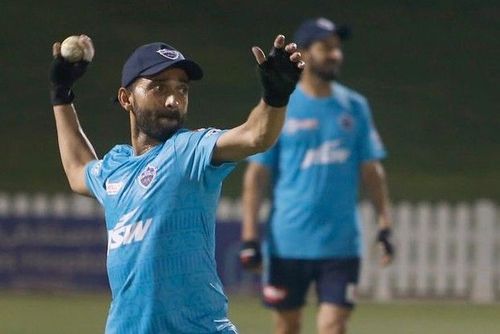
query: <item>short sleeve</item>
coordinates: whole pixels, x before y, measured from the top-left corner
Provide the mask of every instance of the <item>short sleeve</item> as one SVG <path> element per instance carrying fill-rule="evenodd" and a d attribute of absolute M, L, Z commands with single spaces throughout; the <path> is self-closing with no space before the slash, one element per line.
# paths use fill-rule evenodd
<path fill-rule="evenodd" d="M 93 160 L 88 163 L 85 167 L 85 175 L 86 183 L 87 187 L 93 196 L 103 205 L 103 201 L 105 193 L 105 183 L 103 175 L 102 167 L 103 161 L 101 160 Z"/>
<path fill-rule="evenodd" d="M 206 181 L 211 184 L 216 184 L 221 182 L 235 167 L 237 163 L 231 162 L 225 163 L 218 165 L 213 165 L 211 162 L 215 146 L 218 139 L 225 131 L 211 128 L 194 131 L 189 131 L 182 133 L 176 137 L 174 145 L 177 159 L 181 174 L 186 175 L 190 180 Z"/>
<path fill-rule="evenodd" d="M 382 159 L 386 157 L 386 151 L 382 141 L 375 126 L 370 108 L 366 100 L 364 98 L 359 105 L 361 113 L 360 112 L 361 117 L 360 122 L 361 123 L 360 130 L 360 135 L 358 149 L 359 151 L 360 161 L 364 162 L 365 161 L 378 160 Z"/>

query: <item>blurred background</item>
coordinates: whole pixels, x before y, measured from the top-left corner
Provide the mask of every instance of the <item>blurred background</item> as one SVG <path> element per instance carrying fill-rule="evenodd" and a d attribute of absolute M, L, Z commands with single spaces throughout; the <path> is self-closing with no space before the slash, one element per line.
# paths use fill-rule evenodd
<path fill-rule="evenodd" d="M 0 140 L 4 143 L 0 171 L 0 333 L 44 333 L 44 325 L 50 333 L 102 333 L 108 300 L 104 264 L 105 235 L 101 211 L 93 201 L 71 196 L 60 162 L 52 113 L 48 98 L 48 73 L 52 43 L 73 34 L 88 33 L 97 49 L 94 62 L 75 88 L 79 119 L 100 157 L 118 143 L 129 143 L 128 115 L 110 102 L 118 90 L 122 63 L 137 46 L 158 40 L 170 43 L 204 66 L 205 78 L 191 85 L 188 127 L 230 128 L 242 123 L 260 96 L 251 46 L 269 47 L 278 32 L 291 37 L 297 25 L 306 18 L 321 16 L 352 25 L 353 38 L 344 45 L 345 62 L 340 81 L 368 97 L 378 129 L 390 153 L 386 165 L 394 208 L 397 241 L 402 254 L 390 271 L 380 271 L 370 257 L 366 256 L 362 291 L 365 298 L 353 320 L 354 333 L 467 333 L 470 328 L 479 333 L 500 333 L 500 225 L 497 205 L 500 198 L 500 119 L 499 114 L 500 4 L 495 0 L 382 1 L 364 0 L 296 1 L 231 0 L 56 1 L 24 1 L 2 0 L 0 7 L 1 36 L 0 43 L 1 81 Z M 239 199 L 244 162 L 225 182 L 219 216 L 218 258 L 221 274 L 232 297 L 234 322 L 240 325 L 242 333 L 270 333 L 269 314 L 259 306 L 256 290 L 259 278 L 242 274 L 233 261 L 238 244 Z M 372 208 L 363 204 L 367 243 L 371 245 Z M 310 313 L 306 325 L 312 327 L 313 317 Z M 29 328 L 27 317 L 36 325 Z M 311 299 L 309 312 L 315 310 Z"/>

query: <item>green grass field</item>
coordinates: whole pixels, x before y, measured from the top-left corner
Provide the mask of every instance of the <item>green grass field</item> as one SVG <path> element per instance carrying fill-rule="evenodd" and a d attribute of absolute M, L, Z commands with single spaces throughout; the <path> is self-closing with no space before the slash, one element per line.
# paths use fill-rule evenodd
<path fill-rule="evenodd" d="M 500 305 L 479 306 L 458 302 L 420 302 L 403 302 L 384 304 L 361 303 L 353 316 L 349 333 L 386 334 L 470 334 L 500 334 Z M 103 294 L 69 295 L 24 294 L 4 292 L 0 294 L 0 334 L 83 334 L 102 333 L 107 310 L 108 296 Z M 230 316 L 242 334 L 258 334 L 271 333 L 271 318 L 266 309 L 262 308 L 257 298 L 237 295 L 230 297 Z M 314 333 L 314 315 L 315 307 L 311 305 L 306 309 L 303 333 Z"/>

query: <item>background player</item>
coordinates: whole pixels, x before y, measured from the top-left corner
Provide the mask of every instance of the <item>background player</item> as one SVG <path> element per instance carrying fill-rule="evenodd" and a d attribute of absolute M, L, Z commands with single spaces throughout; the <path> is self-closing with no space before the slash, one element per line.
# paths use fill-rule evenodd
<path fill-rule="evenodd" d="M 95 196 L 105 209 L 108 244 L 107 270 L 113 297 L 106 326 L 106 333 L 236 333 L 236 329 L 227 317 L 227 300 L 216 272 L 214 253 L 215 210 L 223 179 L 234 167 L 233 162 L 268 148 L 275 142 L 283 123 L 286 105 L 304 65 L 294 43 L 285 46 L 284 36 L 279 35 L 267 60 L 260 48 L 254 47 L 252 51 L 259 65 L 259 71 L 263 87 L 263 98 L 250 114 L 246 122 L 232 130 L 202 129 L 193 132 L 181 128 L 187 112 L 189 81 L 201 79 L 203 73 L 199 65 L 185 58 L 179 51 L 164 43 L 147 44 L 136 49 L 124 64 L 118 101 L 129 115 L 131 131 L 131 145 L 117 145 L 100 161 L 80 127 L 73 101 L 72 85 L 85 71 L 94 54 L 94 49 L 90 38 L 81 34 L 79 41 L 85 52 L 84 61 L 70 64 L 60 56 L 60 42 L 53 45 L 54 60 L 50 72 L 52 86 L 51 97 L 56 123 L 61 159 L 72 190 L 81 194 Z"/>
<path fill-rule="evenodd" d="M 375 128 L 367 101 L 363 96 L 335 81 L 343 59 L 342 42 L 350 32 L 345 28 L 338 28 L 329 19 L 320 18 L 306 21 L 296 31 L 295 40 L 307 64 L 297 87 L 291 97 L 284 127 L 276 145 L 265 153 L 251 157 L 244 179 L 243 202 L 244 207 L 242 238 L 244 242 L 240 257 L 245 268 L 256 269 L 260 266 L 258 234 L 258 215 L 263 191 L 271 176 L 273 189 L 273 205 L 266 237 L 263 296 L 265 303 L 274 309 L 275 333 L 300 333 L 301 309 L 305 302 L 305 295 L 311 282 L 315 283 L 319 304 L 317 323 L 319 333 L 345 333 L 347 321 L 355 302 L 355 291 L 359 276 L 361 247 L 360 223 L 356 206 L 357 202 L 359 177 L 368 191 L 378 214 L 378 241 L 382 251 L 381 261 L 384 266 L 392 260 L 393 249 L 389 239 L 391 231 L 388 196 L 383 165 L 378 161 L 385 156 L 385 151 Z"/>

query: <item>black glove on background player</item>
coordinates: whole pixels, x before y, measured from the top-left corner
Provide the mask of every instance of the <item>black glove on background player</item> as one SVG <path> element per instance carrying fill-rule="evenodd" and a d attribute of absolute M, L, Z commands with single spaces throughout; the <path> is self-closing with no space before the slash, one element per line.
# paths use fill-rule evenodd
<path fill-rule="evenodd" d="M 377 236 L 376 240 L 383 248 L 383 250 L 385 254 L 390 256 L 394 256 L 394 247 L 392 243 L 391 238 L 392 230 L 389 228 L 384 228 L 379 230 Z"/>
<path fill-rule="evenodd" d="M 284 48 L 279 48 L 273 47 L 266 59 L 263 63 L 258 65 L 258 71 L 263 89 L 263 98 L 266 103 L 273 107 L 282 107 L 288 105 L 289 95 L 293 92 L 302 72 L 302 69 L 298 68 L 296 63 L 295 63 L 290 60 L 290 54 L 285 51 Z"/>
<path fill-rule="evenodd" d="M 85 72 L 89 63 L 88 61 L 83 60 L 73 63 L 67 61 L 61 56 L 59 55 L 54 58 L 51 64 L 49 72 L 49 80 L 51 84 L 50 94 L 51 104 L 54 105 L 63 105 L 72 103 L 74 99 L 74 94 L 71 89 L 73 85 Z"/>
<path fill-rule="evenodd" d="M 262 256 L 260 250 L 260 242 L 253 240 L 249 241 L 244 241 L 242 244 L 239 255 L 240 257 L 240 262 L 244 268 L 250 270 L 259 268 L 261 264 L 262 260 Z"/>

